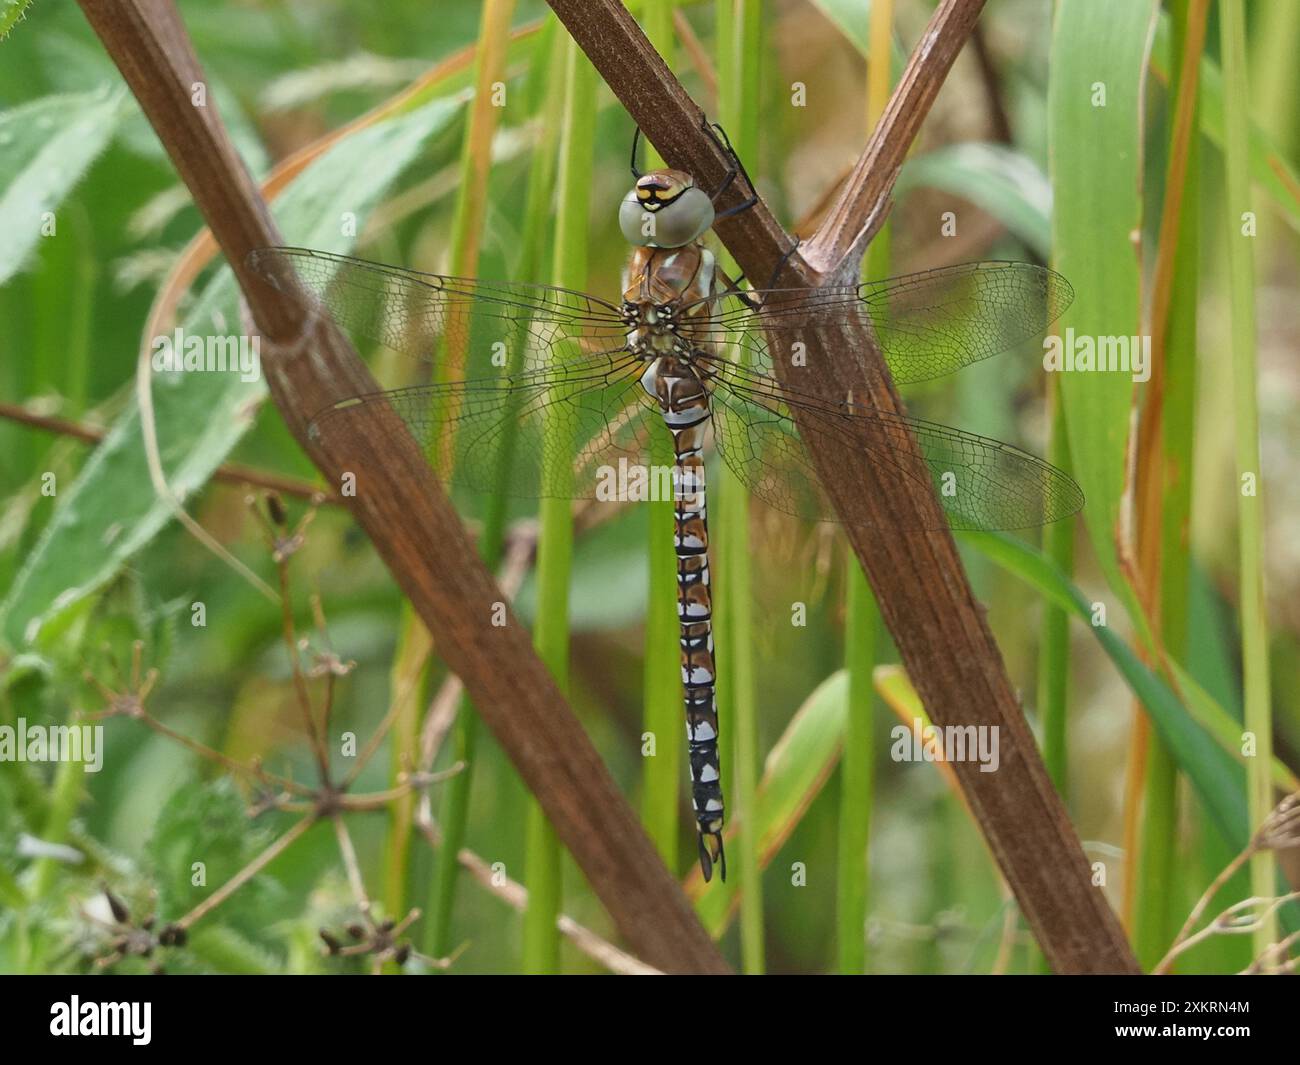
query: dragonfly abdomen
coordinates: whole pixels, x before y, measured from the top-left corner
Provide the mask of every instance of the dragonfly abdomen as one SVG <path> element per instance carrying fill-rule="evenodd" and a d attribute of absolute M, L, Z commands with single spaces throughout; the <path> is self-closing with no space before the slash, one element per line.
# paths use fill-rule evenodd
<path fill-rule="evenodd" d="M 724 819 L 718 744 L 718 719 L 715 694 L 716 675 L 712 630 L 712 605 L 709 577 L 707 516 L 703 448 L 704 429 L 711 416 L 708 392 L 688 368 L 669 362 L 667 366 L 653 368 L 652 377 L 664 420 L 673 437 L 674 545 L 677 559 L 679 635 L 693 807 L 697 825 L 701 866 L 706 880 L 710 879 L 716 861 L 725 880 L 725 859 L 721 835 Z"/>

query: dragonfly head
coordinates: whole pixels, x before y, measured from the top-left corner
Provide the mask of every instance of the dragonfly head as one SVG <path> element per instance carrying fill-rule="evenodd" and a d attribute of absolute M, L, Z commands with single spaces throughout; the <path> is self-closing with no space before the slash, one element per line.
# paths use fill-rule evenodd
<path fill-rule="evenodd" d="M 643 174 L 621 203 L 619 217 L 621 231 L 632 244 L 639 246 L 667 248 L 684 246 L 700 238 L 712 226 L 714 211 L 710 197 L 695 185 L 690 175 L 674 169 L 660 169 Z"/>

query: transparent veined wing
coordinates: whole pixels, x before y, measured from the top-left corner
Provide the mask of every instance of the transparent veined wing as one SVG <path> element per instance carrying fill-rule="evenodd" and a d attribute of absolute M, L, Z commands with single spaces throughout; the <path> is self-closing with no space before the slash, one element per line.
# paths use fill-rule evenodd
<path fill-rule="evenodd" d="M 665 433 L 659 412 L 639 383 L 645 364 L 628 348 L 620 309 L 591 295 L 553 287 L 444 277 L 304 249 L 282 248 L 254 252 L 249 263 L 272 283 L 328 313 L 346 330 L 422 359 L 475 370 L 471 375 L 341 401 L 312 420 L 310 431 L 322 438 L 353 417 L 362 431 L 387 432 L 385 415 L 396 415 L 409 427 L 442 478 L 449 484 L 525 497 L 625 498 L 663 490 L 668 471 L 651 463 L 653 433 Z M 820 520 L 839 520 L 818 487 L 818 479 L 793 417 L 835 463 L 870 461 L 886 476 L 934 483 L 953 527 L 1009 530 L 1059 519 L 1082 506 L 1082 495 L 1067 475 L 1016 448 L 957 430 L 845 403 L 833 405 L 782 386 L 773 375 L 766 330 L 787 338 L 805 315 L 868 314 L 902 380 L 915 380 L 987 357 L 1041 330 L 1055 302 L 1048 298 L 1041 313 L 1025 311 L 1016 293 L 1061 291 L 1050 271 L 1022 264 L 976 264 L 868 285 L 775 299 L 757 310 L 719 300 L 713 316 L 692 319 L 692 329 L 710 343 L 715 437 L 725 460 L 752 492 L 778 509 Z M 965 320 L 974 346 L 961 346 L 945 321 Z"/>
<path fill-rule="evenodd" d="M 310 422 L 308 433 L 324 441 L 345 426 L 351 432 L 384 433 L 394 414 L 405 424 L 444 483 L 479 493 L 499 492 L 524 499 L 548 496 L 615 501 L 637 493 L 636 478 L 656 475 L 651 462 L 653 434 L 666 432 L 656 406 L 639 383 L 644 364 L 626 353 L 584 355 L 559 367 L 397 389 L 346 399 L 317 414 Z M 668 485 L 670 471 L 658 471 Z"/>
<path fill-rule="evenodd" d="M 400 268 L 305 248 L 284 247 L 257 249 L 248 256 L 248 265 L 278 289 L 327 313 L 347 332 L 453 371 L 481 367 L 526 371 L 546 369 L 590 351 L 613 351 L 626 347 L 626 327 L 617 306 L 585 293 L 550 286 L 452 277 Z"/>
<path fill-rule="evenodd" d="M 752 367 L 771 375 L 775 356 L 791 357 L 802 324 L 814 320 L 831 324 L 852 317 L 865 317 L 872 327 L 895 383 L 910 383 L 938 377 L 999 354 L 1041 335 L 1073 301 L 1073 289 L 1063 276 L 1047 268 L 1027 263 L 990 261 L 969 263 L 854 285 L 815 290 L 791 289 L 758 290 L 745 293 L 749 303 L 732 293 L 715 300 L 714 312 L 694 328 L 699 336 L 719 342 L 727 338 L 741 347 Z"/>
<path fill-rule="evenodd" d="M 785 389 L 777 381 L 741 363 L 714 361 L 713 426 L 717 446 L 731 471 L 755 495 L 776 509 L 814 520 L 842 520 L 824 493 L 809 448 L 814 448 L 827 464 L 852 469 L 869 462 L 885 486 L 932 485 L 942 505 L 948 527 L 972 530 L 1012 530 L 1050 523 L 1076 513 L 1083 505 L 1083 492 L 1065 472 L 1011 445 L 946 426 L 877 410 L 854 403 L 833 403 Z M 888 528 L 904 531 L 895 520 Z"/>
<path fill-rule="evenodd" d="M 404 421 L 444 483 L 482 493 L 497 492 L 523 497 L 558 495 L 585 498 L 620 489 L 609 482 L 623 471 L 649 470 L 650 432 L 665 432 L 655 406 L 638 382 L 645 365 L 628 350 L 620 308 L 588 294 L 550 286 L 449 277 L 300 248 L 266 248 L 251 253 L 248 264 L 278 288 L 333 318 L 347 332 L 436 365 L 428 383 L 346 399 L 313 417 L 308 431 L 322 440 L 348 422 L 360 432 L 389 432 L 391 413 Z"/>

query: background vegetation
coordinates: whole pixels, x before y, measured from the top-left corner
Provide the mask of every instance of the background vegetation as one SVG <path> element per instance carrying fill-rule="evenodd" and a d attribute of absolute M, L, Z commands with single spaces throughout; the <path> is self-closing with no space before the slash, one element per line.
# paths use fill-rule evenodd
<path fill-rule="evenodd" d="M 208 544 L 157 493 L 145 449 L 135 364 L 171 300 L 187 332 L 239 332 L 236 288 L 218 260 L 190 284 L 181 252 L 203 226 L 156 139 L 75 5 L 32 4 L 0 49 L 0 723 L 62 723 L 110 708 L 104 769 L 0 763 L 0 970 L 80 971 L 113 954 L 147 913 L 189 928 L 187 945 L 153 952 L 173 971 L 343 971 L 372 963 L 458 972 L 602 968 L 553 925 L 558 910 L 605 938 L 609 922 L 490 737 L 463 706 L 435 767 L 466 769 L 427 788 L 437 832 L 403 774 L 418 763 L 427 707 L 452 706 L 443 671 L 374 552 L 338 506 L 322 504 L 291 553 L 282 541 L 312 507 L 293 486 L 318 483 L 257 383 L 204 375 L 154 380 L 150 408 L 166 476 Z M 1198 898 L 1295 782 L 1300 723 L 1296 454 L 1297 74 L 1300 4 L 992 0 L 905 167 L 887 237 L 867 263 L 877 276 L 983 257 L 1047 261 L 1070 277 L 1078 297 L 1062 328 L 1102 335 L 1151 334 L 1163 370 L 1137 388 L 1123 375 L 1045 375 L 1034 351 L 1004 356 L 908 396 L 916 413 L 1021 444 L 1070 468 L 1089 496 L 1081 519 L 1029 537 L 964 536 L 967 565 L 1079 834 L 1145 968 L 1155 967 Z M 727 885 L 699 883 L 679 750 L 642 758 L 642 732 L 680 735 L 664 512 L 646 505 L 601 515 L 544 507 L 542 560 L 523 578 L 516 604 L 590 734 L 732 962 L 751 971 L 1022 972 L 1042 963 L 972 819 L 942 771 L 890 759 L 890 727 L 921 713 L 837 534 L 749 505 L 729 483 L 718 514 L 724 726 L 740 838 Z M 496 278 L 555 280 L 614 297 L 626 247 L 614 224 L 632 123 L 540 3 L 340 3 L 181 3 L 215 102 L 256 179 L 272 178 L 276 219 L 291 242 L 413 267 Z M 633 5 L 694 97 L 725 120 L 762 192 L 787 225 L 806 232 L 858 153 L 890 81 L 931 13 L 921 1 L 811 0 Z M 355 785 L 390 800 L 346 815 L 347 833 L 316 824 L 215 906 L 204 902 L 299 820 L 292 811 L 262 811 L 266 782 L 221 760 L 307 784 L 316 770 L 300 707 L 304 683 L 317 703 L 332 690 L 331 740 L 384 736 Z M 1238 972 L 1300 922 L 1294 901 L 1246 935 L 1208 937 L 1177 960 L 1176 971 Z M 1261 851 L 1225 885 L 1210 911 L 1297 883 L 1295 850 Z M 531 510 L 458 498 L 490 561 L 529 535 Z M 362 896 L 402 929 L 408 949 L 331 958 L 319 931 L 347 947 Z M 158 677 L 144 704 L 156 728 L 122 714 L 135 646 Z M 284 524 L 262 496 L 222 463 L 283 477 Z M 499 64 L 506 106 L 474 108 L 473 85 Z M 419 369 L 380 351 L 372 362 L 386 385 L 409 382 Z M 533 890 L 528 918 L 515 917 L 503 877 Z M 269 589 L 287 572 L 292 639 Z M 463 844 L 484 881 L 446 857 Z"/>

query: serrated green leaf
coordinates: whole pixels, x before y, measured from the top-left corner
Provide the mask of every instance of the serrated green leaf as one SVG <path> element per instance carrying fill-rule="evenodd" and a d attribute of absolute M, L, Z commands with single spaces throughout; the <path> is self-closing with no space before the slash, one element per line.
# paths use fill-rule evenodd
<path fill-rule="evenodd" d="M 25 16 L 27 10 L 31 4 L 31 0 L 5 0 L 0 7 L 0 41 L 5 40 L 13 29 Z"/>

